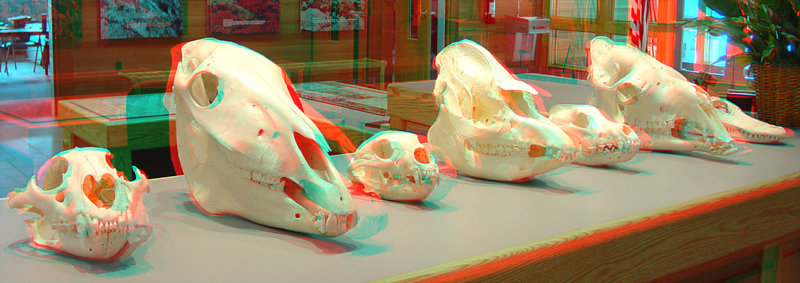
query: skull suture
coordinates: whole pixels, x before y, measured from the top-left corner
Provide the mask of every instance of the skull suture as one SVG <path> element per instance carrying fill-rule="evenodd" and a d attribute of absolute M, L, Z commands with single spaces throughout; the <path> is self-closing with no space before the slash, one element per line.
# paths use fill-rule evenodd
<path fill-rule="evenodd" d="M 236 215 L 264 225 L 297 231 L 339 237 L 357 224 L 356 207 L 339 174 L 334 168 L 327 154 L 328 146 L 320 131 L 293 101 L 290 91 L 294 89 L 281 69 L 262 55 L 235 44 L 209 39 L 202 39 L 185 44 L 181 49 L 181 62 L 177 64 L 173 89 L 175 93 L 177 142 L 179 156 L 194 202 L 207 213 L 218 215 Z"/>
<path fill-rule="evenodd" d="M 440 71 L 433 94 L 440 109 L 438 118 L 428 131 L 428 140 L 433 147 L 447 157 L 445 161 L 464 174 L 481 178 L 504 181 L 526 180 L 570 163 L 577 153 L 570 138 L 561 129 L 539 113 L 534 104 L 532 96 L 537 93 L 531 86 L 518 80 L 485 49 L 471 41 L 466 40 L 449 45 L 436 56 L 435 65 Z"/>
<path fill-rule="evenodd" d="M 143 242 L 147 232 L 144 227 L 148 221 L 142 201 L 142 194 L 149 191 L 149 185 L 146 176 L 134 166 L 135 182 L 130 182 L 110 165 L 111 153 L 105 149 L 93 148 L 77 148 L 59 153 L 44 164 L 36 177 L 31 179 L 25 189 L 17 189 L 10 193 L 8 203 L 11 208 L 15 208 L 39 214 L 40 218 L 27 220 L 34 245 L 88 260 L 102 261 L 125 260 L 136 247 Z"/>
<path fill-rule="evenodd" d="M 428 197 L 435 188 L 443 180 L 440 176 L 439 169 L 429 151 L 419 141 L 417 135 L 404 132 L 388 131 L 379 133 L 363 143 L 355 153 L 348 169 L 351 180 L 361 183 L 365 186 L 366 191 L 374 191 L 383 199 L 399 201 L 421 201 Z"/>
<path fill-rule="evenodd" d="M 591 100 L 593 105 L 606 113 L 613 121 L 638 127 L 650 137 L 644 137 L 639 133 L 642 140 L 649 138 L 653 142 L 644 144 L 642 148 L 656 150 L 687 151 L 705 151 L 716 154 L 732 154 L 737 152 L 732 140 L 714 111 L 707 93 L 700 87 L 689 82 L 676 71 L 633 47 L 615 43 L 605 37 L 597 37 L 587 44 L 589 63 L 589 81 L 598 92 Z"/>
<path fill-rule="evenodd" d="M 717 115 L 728 132 L 734 140 L 757 143 L 779 143 L 793 136 L 794 132 L 790 129 L 772 125 L 755 119 L 744 113 L 740 108 L 726 100 L 711 96 L 710 98 L 715 111 Z"/>
<path fill-rule="evenodd" d="M 583 165 L 606 165 L 629 161 L 639 149 L 641 141 L 631 128 L 627 125 L 611 121 L 596 108 L 588 105 L 556 105 L 549 110 L 549 119 L 564 130 L 573 140 L 576 147 L 580 148 L 580 153 L 574 162 Z"/>

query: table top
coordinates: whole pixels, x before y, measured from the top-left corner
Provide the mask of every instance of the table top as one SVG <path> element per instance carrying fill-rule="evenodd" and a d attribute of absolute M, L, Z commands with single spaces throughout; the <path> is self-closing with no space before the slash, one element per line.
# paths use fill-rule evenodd
<path fill-rule="evenodd" d="M 8 36 L 22 34 L 39 35 L 43 35 L 48 34 L 41 27 L 35 28 L 37 27 L 25 27 L 27 28 L 11 29 L 0 29 L 0 36 Z"/>
<path fill-rule="evenodd" d="M 641 152 L 629 162 L 609 167 L 585 167 L 570 165 L 523 183 L 502 183 L 460 176 L 446 181 L 456 187 L 441 201 L 410 204 L 388 202 L 384 205 L 389 220 L 387 229 L 368 239 L 358 240 L 344 236 L 333 239 L 290 232 L 262 226 L 235 217 L 212 217 L 201 213 L 188 198 L 186 182 L 182 176 L 151 180 L 152 192 L 144 198 L 153 232 L 146 244 L 138 248 L 133 258 L 123 263 L 92 263 L 31 248 L 26 241 L 26 229 L 22 220 L 30 217 L 7 208 L 6 200 L 0 200 L 0 248 L 0 282 L 42 281 L 74 282 L 119 281 L 172 281 L 235 282 L 254 281 L 306 282 L 365 281 L 381 279 L 489 253 L 523 244 L 534 243 L 583 229 L 592 229 L 606 223 L 649 214 L 655 211 L 723 193 L 756 183 L 800 172 L 800 139 L 795 138 L 782 145 L 746 145 L 752 152 L 741 156 L 714 156 L 701 153 L 671 153 Z M 331 157 L 339 171 L 347 166 L 348 155 Z M 555 242 L 566 243 L 576 239 L 566 238 Z"/>

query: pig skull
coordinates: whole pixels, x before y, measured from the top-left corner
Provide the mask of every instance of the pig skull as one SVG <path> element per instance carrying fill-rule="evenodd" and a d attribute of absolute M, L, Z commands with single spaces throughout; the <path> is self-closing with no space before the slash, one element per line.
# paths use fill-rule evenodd
<path fill-rule="evenodd" d="M 518 80 L 483 47 L 467 39 L 450 45 L 437 55 L 435 64 L 440 73 L 435 83 L 434 96 L 439 109 L 439 116 L 428 131 L 428 140 L 435 150 L 440 152 L 447 163 L 466 175 L 500 181 L 517 181 L 526 180 L 570 163 L 577 153 L 568 135 L 537 111 L 532 95 L 538 94 L 531 86 Z"/>

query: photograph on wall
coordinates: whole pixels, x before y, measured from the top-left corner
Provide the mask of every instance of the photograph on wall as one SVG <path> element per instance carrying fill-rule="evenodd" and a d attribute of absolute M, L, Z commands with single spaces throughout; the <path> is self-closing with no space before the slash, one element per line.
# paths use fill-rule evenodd
<path fill-rule="evenodd" d="M 366 0 L 301 0 L 300 17 L 301 15 L 301 30 L 314 31 L 343 31 L 362 30 L 365 28 L 366 16 Z"/>
<path fill-rule="evenodd" d="M 182 0 L 100 0 L 100 19 L 101 39 L 147 38 L 166 37 L 175 37 L 183 34 L 183 19 Z"/>
<path fill-rule="evenodd" d="M 272 33 L 279 32 L 279 0 L 208 0 L 208 33 L 212 35 L 223 34 L 240 34 L 263 33 Z"/>

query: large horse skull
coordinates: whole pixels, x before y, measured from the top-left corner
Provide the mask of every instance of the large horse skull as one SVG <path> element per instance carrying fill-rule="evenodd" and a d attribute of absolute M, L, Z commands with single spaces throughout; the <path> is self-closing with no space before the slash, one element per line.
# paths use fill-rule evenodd
<path fill-rule="evenodd" d="M 438 118 L 428 131 L 428 140 L 435 150 L 441 151 L 449 164 L 464 174 L 492 180 L 513 181 L 529 179 L 570 163 L 576 153 L 571 140 L 561 129 L 538 112 L 531 95 L 538 94 L 531 86 L 518 80 L 485 49 L 471 41 L 465 40 L 450 45 L 437 55 L 435 65 L 440 71 L 433 94 L 440 109 Z"/>
<path fill-rule="evenodd" d="M 556 105 L 550 109 L 548 118 L 563 129 L 573 140 L 574 144 L 580 149 L 580 153 L 574 162 L 583 165 L 606 165 L 629 161 L 639 149 L 641 141 L 633 130 L 627 125 L 611 121 L 596 108 L 589 105 Z"/>
<path fill-rule="evenodd" d="M 174 81 L 178 154 L 193 198 L 197 205 L 209 214 L 239 216 L 264 225 L 329 236 L 339 236 L 355 226 L 357 222 L 356 207 L 340 176 L 329 160 L 327 143 L 318 129 L 293 101 L 293 87 L 279 67 L 258 53 L 235 44 L 209 39 L 201 39 L 183 45 L 181 49 L 181 62 L 177 64 Z"/>
<path fill-rule="evenodd" d="M 363 143 L 355 153 L 348 169 L 349 175 L 354 182 L 362 183 L 367 191 L 374 191 L 383 199 L 399 201 L 420 201 L 426 199 L 442 180 L 438 167 L 429 151 L 419 141 L 417 135 L 405 132 L 388 131 L 379 133 Z"/>
<path fill-rule="evenodd" d="M 593 105 L 604 111 L 614 121 L 638 127 L 649 136 L 653 143 L 649 149 L 679 151 L 705 151 L 716 154 L 733 154 L 736 149 L 730 136 L 715 113 L 707 93 L 700 87 L 691 83 L 676 71 L 635 48 L 624 44 L 616 44 L 606 37 L 596 37 L 587 46 L 589 61 L 589 81 L 598 92 L 591 100 Z"/>
<path fill-rule="evenodd" d="M 143 226 L 148 224 L 142 199 L 142 194 L 149 191 L 149 185 L 145 175 L 134 166 L 135 182 L 130 182 L 110 164 L 111 154 L 108 150 L 97 148 L 78 148 L 62 152 L 47 161 L 40 169 L 37 176 L 32 178 L 25 189 L 17 189 L 9 194 L 8 206 L 38 214 L 40 218 L 26 220 L 32 237 L 31 244 L 84 259 L 99 261 L 124 260 L 137 245 L 141 244 L 148 233 Z"/>

